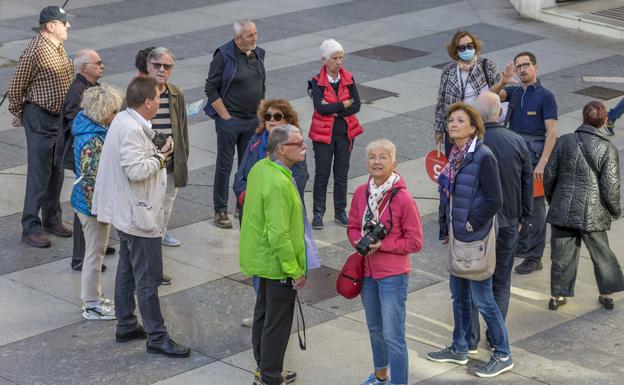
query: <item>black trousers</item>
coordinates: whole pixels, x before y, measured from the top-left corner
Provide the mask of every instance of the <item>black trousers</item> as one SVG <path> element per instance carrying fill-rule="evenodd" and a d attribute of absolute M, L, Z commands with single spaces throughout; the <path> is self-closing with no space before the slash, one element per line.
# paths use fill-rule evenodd
<path fill-rule="evenodd" d="M 115 293 L 114 297 L 117 322 L 117 332 L 122 333 L 130 332 L 136 329 L 138 322 L 135 313 L 135 291 L 144 327 L 147 333 L 148 342 L 156 342 L 168 338 L 167 332 L 161 310 L 158 294 L 158 287 L 162 284 L 163 274 L 163 267 L 161 238 L 149 238 L 130 235 L 118 230 L 120 242 L 119 258 L 115 282 Z"/>
<path fill-rule="evenodd" d="M 23 212 L 21 221 L 24 234 L 36 234 L 42 232 L 42 227 L 52 227 L 62 222 L 61 214 L 60 194 L 63 182 L 64 172 L 63 167 L 54 165 L 54 152 L 59 124 L 59 118 L 29 103 L 24 103 L 22 121 L 25 130 L 27 145 L 27 178 Z M 41 218 L 38 216 L 41 210 Z"/>
<path fill-rule="evenodd" d="M 240 166 L 244 152 L 249 141 L 253 135 L 258 125 L 258 118 L 250 119 L 241 119 L 233 117 L 226 121 L 220 118 L 215 119 L 215 123 L 217 138 L 217 157 L 213 188 L 213 203 L 215 212 L 227 211 L 228 203 L 228 189 L 235 151 L 238 153 L 238 166 Z"/>
<path fill-rule="evenodd" d="M 574 229 L 551 225 L 552 232 L 551 237 L 552 260 L 551 275 L 551 296 L 574 297 L 574 290 L 579 260 L 581 239 L 589 251 L 594 268 L 594 273 L 600 294 L 610 294 L 616 292 L 624 291 L 624 276 L 616 256 L 610 248 L 606 231 L 592 232 L 586 232 Z"/>
<path fill-rule="evenodd" d="M 78 262 L 84 260 L 85 250 L 85 246 L 86 248 L 85 242 L 84 235 L 82 231 L 82 225 L 77 215 L 74 213 L 73 228 L 73 246 L 72 261 Z"/>
<path fill-rule="evenodd" d="M 333 172 L 334 184 L 333 195 L 335 214 L 346 213 L 348 173 L 350 165 L 350 159 L 352 144 L 346 134 L 332 136 L 332 141 L 328 144 L 317 142 L 313 142 L 313 146 L 315 161 L 315 176 L 313 190 L 313 214 L 323 216 L 326 210 L 326 194 L 333 161 Z"/>
<path fill-rule="evenodd" d="M 542 257 L 546 243 L 546 213 L 545 200 L 543 196 L 533 198 L 533 209 L 530 216 L 522 229 L 518 243 L 517 255 L 538 262 L 540 262 Z"/>
<path fill-rule="evenodd" d="M 262 374 L 262 380 L 268 385 L 281 385 L 281 373 L 283 369 L 284 358 L 290 335 L 292 324 L 295 304 L 296 292 L 293 288 L 291 278 L 284 282 L 260 278 L 255 307 L 252 334 L 252 341 L 254 357 Z"/>

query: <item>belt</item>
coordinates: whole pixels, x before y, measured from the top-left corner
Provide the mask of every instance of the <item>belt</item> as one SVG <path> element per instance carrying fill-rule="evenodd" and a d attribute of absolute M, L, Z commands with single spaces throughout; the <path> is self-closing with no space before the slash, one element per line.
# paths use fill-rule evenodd
<path fill-rule="evenodd" d="M 25 103 L 30 105 L 36 109 L 44 113 L 45 113 L 54 117 L 58 117 L 60 116 L 59 113 L 55 113 L 51 112 L 48 110 L 37 105 L 37 104 L 30 102 L 25 102 Z"/>

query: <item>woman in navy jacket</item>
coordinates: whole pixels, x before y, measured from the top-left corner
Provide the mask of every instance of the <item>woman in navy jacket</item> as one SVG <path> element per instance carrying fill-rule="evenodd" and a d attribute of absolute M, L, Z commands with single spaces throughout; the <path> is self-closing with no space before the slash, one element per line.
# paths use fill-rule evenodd
<path fill-rule="evenodd" d="M 447 119 L 449 135 L 454 144 L 449 156 L 449 160 L 439 177 L 441 201 L 449 215 L 454 237 L 460 241 L 470 242 L 484 239 L 495 224 L 494 217 L 502 205 L 502 192 L 497 161 L 490 149 L 481 142 L 485 131 L 483 122 L 478 112 L 472 106 L 462 103 L 454 103 L 448 108 Z M 490 361 L 484 366 L 476 371 L 476 375 L 482 377 L 493 377 L 514 367 L 511 358 L 507 330 L 499 308 L 494 300 L 491 277 L 481 281 L 471 280 L 450 275 L 450 286 L 453 302 L 454 324 L 452 345 L 438 352 L 427 353 L 428 360 L 439 362 L 449 362 L 463 365 L 467 364 L 469 351 L 468 340 L 471 329 L 471 302 L 475 305 L 484 318 L 488 328 L 490 345 L 493 349 Z"/>

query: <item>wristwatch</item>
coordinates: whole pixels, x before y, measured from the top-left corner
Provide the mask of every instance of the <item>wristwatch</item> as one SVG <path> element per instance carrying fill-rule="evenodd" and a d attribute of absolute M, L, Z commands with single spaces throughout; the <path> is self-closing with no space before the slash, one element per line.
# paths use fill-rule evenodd
<path fill-rule="evenodd" d="M 472 226 L 469 221 L 467 221 L 465 226 L 467 231 L 469 232 L 473 232 L 474 230 Z"/>

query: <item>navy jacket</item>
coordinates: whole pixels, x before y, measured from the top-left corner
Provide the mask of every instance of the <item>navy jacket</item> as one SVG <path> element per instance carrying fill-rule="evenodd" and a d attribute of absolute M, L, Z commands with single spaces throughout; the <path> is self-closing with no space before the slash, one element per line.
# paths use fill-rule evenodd
<path fill-rule="evenodd" d="M 498 164 L 503 200 L 503 204 L 497 216 L 499 227 L 508 227 L 517 225 L 522 219 L 530 216 L 533 204 L 533 171 L 531 159 L 526 143 L 522 137 L 497 122 L 485 123 L 485 134 L 483 142 L 495 155 Z"/>
<path fill-rule="evenodd" d="M 215 50 L 213 57 L 218 53 L 221 52 L 225 62 L 225 66 L 222 73 L 222 80 L 219 91 L 219 95 L 222 97 L 226 94 L 235 75 L 237 68 L 237 64 L 234 52 L 234 48 L 235 44 L 233 39 Z M 255 54 L 262 67 L 263 72 L 266 72 L 264 65 L 265 52 L 260 46 L 251 51 Z M 213 119 L 217 118 L 218 114 L 209 101 L 205 106 L 204 110 L 207 115 Z"/>
<path fill-rule="evenodd" d="M 461 241 L 468 242 L 485 239 L 490 229 L 493 218 L 502 206 L 503 200 L 498 165 L 495 157 L 491 150 L 477 139 L 466 154 L 459 168 L 451 189 L 452 201 L 452 222 L 454 237 Z M 466 227 L 468 221 L 474 230 L 469 232 Z"/>

